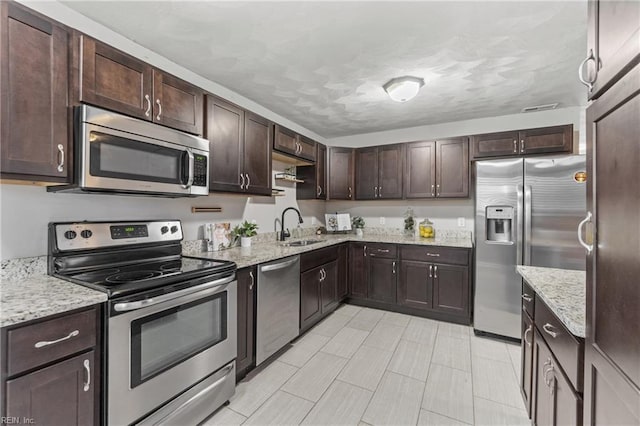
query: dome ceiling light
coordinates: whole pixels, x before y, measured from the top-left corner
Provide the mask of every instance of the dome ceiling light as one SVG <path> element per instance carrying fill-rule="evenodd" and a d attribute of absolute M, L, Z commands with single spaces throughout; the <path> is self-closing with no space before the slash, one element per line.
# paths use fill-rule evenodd
<path fill-rule="evenodd" d="M 387 92 L 391 99 L 398 102 L 405 102 L 415 97 L 418 93 L 420 89 L 425 83 L 423 79 L 421 78 L 410 76 L 405 76 L 392 79 L 383 85 L 383 89 Z"/>

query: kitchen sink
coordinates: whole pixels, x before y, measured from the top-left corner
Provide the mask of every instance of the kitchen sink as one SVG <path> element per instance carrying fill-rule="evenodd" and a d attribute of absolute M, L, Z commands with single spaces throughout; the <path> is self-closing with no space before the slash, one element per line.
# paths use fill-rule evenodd
<path fill-rule="evenodd" d="M 298 247 L 310 245 L 322 242 L 322 240 L 318 240 L 315 239 L 311 240 L 301 240 L 283 243 L 284 246 L 293 247 Z"/>

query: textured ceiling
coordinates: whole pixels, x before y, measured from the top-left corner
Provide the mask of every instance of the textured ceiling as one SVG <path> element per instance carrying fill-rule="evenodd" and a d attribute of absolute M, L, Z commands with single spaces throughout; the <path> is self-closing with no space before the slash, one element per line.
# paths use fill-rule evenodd
<path fill-rule="evenodd" d="M 586 91 L 577 80 L 577 69 L 586 49 L 586 1 L 521 2 L 186 2 L 182 1 L 146 2 L 103 2 L 81 1 L 64 2 L 70 7 L 144 46 L 205 77 L 222 85 L 327 138 L 376 131 L 516 113 L 524 107 L 559 102 L 561 107 L 586 104 Z M 381 87 L 387 80 L 403 75 L 423 77 L 427 83 L 416 98 L 406 103 L 390 101 Z"/>

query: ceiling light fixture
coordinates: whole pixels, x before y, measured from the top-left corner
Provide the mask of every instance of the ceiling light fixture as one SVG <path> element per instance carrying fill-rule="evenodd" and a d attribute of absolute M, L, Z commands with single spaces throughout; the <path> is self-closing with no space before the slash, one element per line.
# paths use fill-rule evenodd
<path fill-rule="evenodd" d="M 410 76 L 405 76 L 392 79 L 383 85 L 383 89 L 387 92 L 391 99 L 398 102 L 405 102 L 415 97 L 418 93 L 420 89 L 425 83 L 423 79 L 421 78 Z"/>

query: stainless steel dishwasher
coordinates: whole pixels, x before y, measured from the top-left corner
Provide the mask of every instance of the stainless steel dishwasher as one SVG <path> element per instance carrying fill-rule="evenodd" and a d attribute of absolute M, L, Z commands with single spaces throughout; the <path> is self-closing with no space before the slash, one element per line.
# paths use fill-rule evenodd
<path fill-rule="evenodd" d="M 300 259 L 298 255 L 259 265 L 258 269 L 256 331 L 256 365 L 258 365 L 282 348 L 299 335 L 300 287 Z"/>

